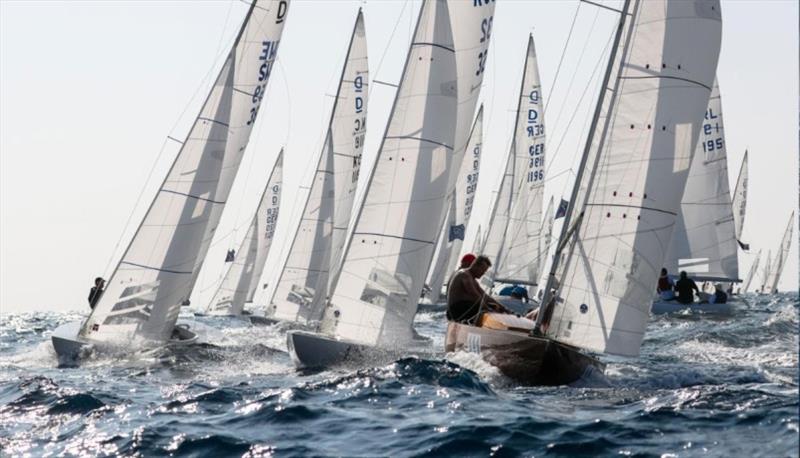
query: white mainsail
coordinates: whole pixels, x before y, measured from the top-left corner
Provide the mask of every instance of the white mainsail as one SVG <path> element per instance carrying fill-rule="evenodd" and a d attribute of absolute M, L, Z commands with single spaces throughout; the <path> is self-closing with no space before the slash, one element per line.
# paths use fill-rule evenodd
<path fill-rule="evenodd" d="M 735 232 L 736 238 L 740 246 L 746 250 L 750 248 L 742 242 L 742 234 L 746 211 L 747 192 L 748 182 L 748 152 L 745 151 L 737 181 L 734 191 L 732 203 Z"/>
<path fill-rule="evenodd" d="M 762 279 L 760 288 L 757 290 L 760 292 L 765 293 L 767 288 L 767 282 L 770 277 L 770 272 L 772 265 L 771 249 L 770 251 L 769 249 L 762 273 Z"/>
<path fill-rule="evenodd" d="M 535 285 L 538 280 L 540 261 L 539 245 L 541 232 L 544 180 L 544 149 L 545 145 L 543 97 L 533 37 L 530 34 L 526 52 L 526 56 L 518 102 L 514 134 L 514 172 L 511 191 L 511 211 L 501 253 L 495 269 L 494 280 L 509 283 L 520 283 Z"/>
<path fill-rule="evenodd" d="M 794 213 L 793 211 L 790 217 L 779 248 L 769 270 L 769 274 L 766 278 L 765 285 L 763 292 L 768 293 L 774 293 L 778 291 L 778 285 L 789 251 L 793 234 Z"/>
<path fill-rule="evenodd" d="M 436 300 L 448 274 L 458 267 L 458 260 L 472 211 L 473 203 L 478 181 L 482 140 L 482 126 L 483 108 L 481 105 L 475 119 L 467 147 L 468 154 L 463 155 L 459 176 L 456 187 L 450 197 L 450 207 L 437 245 L 437 249 L 429 276 L 428 284 L 431 290 L 431 299 Z"/>
<path fill-rule="evenodd" d="M 391 345 L 411 339 L 411 324 L 446 210 L 447 200 L 455 181 L 454 164 L 461 164 L 457 145 L 465 145 L 479 90 L 489 42 L 489 30 L 480 23 L 490 23 L 495 4 L 481 5 L 471 2 L 432 0 L 423 3 L 383 142 L 377 156 L 343 261 L 338 280 L 333 287 L 329 305 L 321 329 L 338 338 L 369 345 Z M 479 69 L 459 61 L 463 55 L 473 65 L 478 58 Z M 462 92 L 464 80 L 478 83 Z M 470 118 L 465 122 L 459 118 L 462 113 Z M 450 27 L 457 24 L 458 34 Z M 462 134 L 461 124 L 467 125 Z"/>
<path fill-rule="evenodd" d="M 653 293 L 672 233 L 691 162 L 714 80 L 721 39 L 720 1 L 650 0 L 626 0 L 607 72 L 603 84 L 558 246 L 567 251 L 561 264 L 561 250 L 557 250 L 545 290 L 546 309 L 537 323 L 547 335 L 555 340 L 589 350 L 628 356 L 638 355 L 647 322 Z"/>
<path fill-rule="evenodd" d="M 233 260 L 211 302 L 211 310 L 231 315 L 240 315 L 243 311 L 246 302 L 252 302 L 273 240 L 279 212 L 283 175 L 283 150 L 281 150 L 248 230 Z"/>
<path fill-rule="evenodd" d="M 739 281 L 738 256 L 733 210 L 729 186 L 726 148 L 721 101 L 718 85 L 715 81 L 704 117 L 704 121 L 690 169 L 668 255 L 664 265 L 672 275 L 684 270 L 696 280 L 711 281 Z"/>
<path fill-rule="evenodd" d="M 350 217 L 364 142 L 366 127 L 368 80 L 368 59 L 363 14 L 359 11 L 353 30 L 333 107 L 326 137 L 300 221 L 287 257 L 267 309 L 267 316 L 281 320 L 307 322 L 320 319 L 327 294 L 330 276 L 333 267 L 337 265 L 345 238 L 341 236 L 345 231 Z"/>
<path fill-rule="evenodd" d="M 758 268 L 761 255 L 761 251 L 760 249 L 756 256 L 756 257 L 752 263 L 747 275 L 742 285 L 740 292 L 744 293 L 747 292 L 753 279 Z"/>
<path fill-rule="evenodd" d="M 133 238 L 108 283 L 107 289 L 82 328 L 81 335 L 92 340 L 104 341 L 136 336 L 157 341 L 166 341 L 172 332 L 182 304 L 188 300 L 217 226 L 259 110 L 274 63 L 287 14 L 289 1 L 251 3 L 241 29 L 201 110 L 186 138 L 179 153 Z"/>

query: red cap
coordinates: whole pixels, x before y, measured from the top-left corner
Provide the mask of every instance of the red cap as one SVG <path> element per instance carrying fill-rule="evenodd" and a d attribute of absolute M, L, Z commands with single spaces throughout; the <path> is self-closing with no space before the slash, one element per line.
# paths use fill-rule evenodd
<path fill-rule="evenodd" d="M 475 254 L 470 253 L 466 253 L 461 259 L 461 264 L 471 265 L 476 258 Z"/>

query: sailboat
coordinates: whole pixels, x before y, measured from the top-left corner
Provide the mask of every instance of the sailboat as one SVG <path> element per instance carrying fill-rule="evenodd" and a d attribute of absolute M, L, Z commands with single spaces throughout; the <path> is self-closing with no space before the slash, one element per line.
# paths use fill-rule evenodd
<path fill-rule="evenodd" d="M 450 203 L 448 213 L 439 236 L 433 262 L 429 270 L 428 278 L 429 292 L 428 296 L 431 303 L 436 304 L 441 302 L 441 291 L 446 282 L 446 276 L 454 270 L 459 264 L 458 259 L 472 212 L 475 193 L 477 189 L 482 143 L 483 106 L 481 106 L 475 119 L 468 143 L 467 150 L 469 154 L 464 154 L 456 186 L 449 198 Z"/>
<path fill-rule="evenodd" d="M 141 345 L 194 342 L 197 337 L 193 332 L 176 324 L 181 305 L 187 304 L 220 218 L 266 91 L 287 16 L 289 1 L 252 1 L 232 47 L 200 111 L 168 173 L 110 279 L 107 288 L 86 320 L 63 325 L 54 331 L 52 341 L 57 354 L 64 359 L 79 357 L 86 348 L 119 347 L 127 350 Z"/>
<path fill-rule="evenodd" d="M 772 266 L 772 259 L 771 250 L 768 250 L 766 261 L 763 268 L 762 275 L 761 287 L 757 289 L 757 292 L 764 294 L 766 293 L 766 288 L 768 283 L 767 283 L 770 277 L 770 273 Z"/>
<path fill-rule="evenodd" d="M 746 149 L 742 162 L 740 170 L 734 190 L 732 202 L 735 233 L 738 244 L 745 251 L 749 250 L 749 245 L 743 242 L 743 227 L 745 219 L 747 199 L 748 175 L 748 152 Z"/>
<path fill-rule="evenodd" d="M 741 288 L 740 292 L 743 293 L 747 292 L 757 271 L 759 264 L 760 259 L 762 252 L 760 249 L 756 256 L 756 257 L 752 263 L 747 275 L 744 280 Z"/>
<path fill-rule="evenodd" d="M 766 294 L 773 294 L 778 292 L 778 283 L 782 274 L 783 268 L 785 264 L 791 244 L 793 234 L 794 212 L 792 212 L 788 222 L 779 247 L 773 260 L 765 280 L 764 286 L 762 292 Z"/>
<path fill-rule="evenodd" d="M 715 81 L 705 114 L 702 129 L 691 165 L 678 216 L 664 267 L 674 276 L 685 270 L 694 281 L 732 283 L 740 282 L 738 268 L 738 248 L 735 217 L 730 195 L 727 165 L 727 146 L 724 134 L 723 113 L 718 85 Z M 726 314 L 732 310 L 732 302 L 709 304 L 707 300 L 684 305 L 675 300 L 659 300 L 654 301 L 651 312 L 655 314 L 668 313 L 686 309 Z"/>
<path fill-rule="evenodd" d="M 331 280 L 337 275 L 339 262 L 345 239 L 344 235 L 350 219 L 366 133 L 367 98 L 369 79 L 366 36 L 362 11 L 359 10 L 353 29 L 326 135 L 300 221 L 291 244 L 289 252 L 269 301 L 266 316 L 269 320 L 294 322 L 306 324 L 320 320 Z"/>
<path fill-rule="evenodd" d="M 602 370 L 604 365 L 585 351 L 637 357 L 648 321 L 652 294 L 672 233 L 714 78 L 721 40 L 721 15 L 718 1 L 688 2 L 681 0 L 625 0 L 610 57 L 559 238 L 549 269 L 540 312 L 536 322 L 492 313 L 483 313 L 481 327 L 450 322 L 446 338 L 447 351 L 464 350 L 477 353 L 507 376 L 525 384 L 559 385 L 573 382 L 590 370 Z"/>
<path fill-rule="evenodd" d="M 245 303 L 252 303 L 274 237 L 279 212 L 283 175 L 283 150 L 281 150 L 258 205 L 257 209 L 246 234 L 227 271 L 209 305 L 208 309 L 216 314 L 237 316 L 250 313 L 244 310 Z"/>
<path fill-rule="evenodd" d="M 483 77 L 495 3 L 426 0 L 422 4 L 383 140 L 366 185 L 365 197 L 359 208 L 336 282 L 332 287 L 318 332 L 292 331 L 286 336 L 294 364 L 303 367 L 322 367 L 366 357 L 384 358 L 404 353 L 414 340 L 412 323 L 439 232 L 447 210 L 449 196 L 455 187 L 460 163 L 465 151 Z"/>

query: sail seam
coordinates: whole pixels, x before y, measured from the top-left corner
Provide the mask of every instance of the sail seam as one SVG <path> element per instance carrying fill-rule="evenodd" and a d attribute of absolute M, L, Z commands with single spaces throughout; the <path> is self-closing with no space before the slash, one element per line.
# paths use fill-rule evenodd
<path fill-rule="evenodd" d="M 217 201 L 185 193 L 180 192 L 167 189 L 161 189 L 161 192 L 170 193 L 178 195 L 180 195 L 204 201 L 215 204 L 225 204 L 225 201 Z"/>
<path fill-rule="evenodd" d="M 634 205 L 614 204 L 597 203 L 593 204 L 591 203 L 587 203 L 586 206 L 603 207 L 615 207 L 630 208 L 653 211 L 667 214 L 675 216 L 678 213 L 666 210 L 650 207 L 638 206 Z"/>
<path fill-rule="evenodd" d="M 700 86 L 709 90 L 712 90 L 712 88 L 697 81 L 686 78 L 672 76 L 662 75 L 653 75 L 649 76 L 620 76 L 620 79 L 671 79 L 683 81 L 691 83 Z"/>
<path fill-rule="evenodd" d="M 445 147 L 446 149 L 453 150 L 453 148 L 443 143 L 428 139 L 418 137 L 408 136 L 386 136 L 385 139 L 408 139 L 421 141 L 430 143 Z"/>
<path fill-rule="evenodd" d="M 423 46 L 427 45 L 428 46 L 440 48 L 451 52 L 455 53 L 455 49 L 447 47 L 440 44 L 428 42 L 415 42 L 411 44 L 412 48 L 414 46 Z"/>
<path fill-rule="evenodd" d="M 407 237 L 393 235 L 389 234 L 385 234 L 366 232 L 354 232 L 353 235 L 368 235 L 380 237 L 385 237 L 398 239 L 405 240 L 413 241 L 426 244 L 433 244 L 433 242 L 424 240 Z"/>
<path fill-rule="evenodd" d="M 167 269 L 163 269 L 155 267 L 143 265 L 126 261 L 121 261 L 120 264 L 124 264 L 136 267 L 162 272 L 178 274 L 192 274 L 194 271 L 178 271 Z"/>
<path fill-rule="evenodd" d="M 230 127 L 229 124 L 225 123 L 221 121 L 210 118 L 203 117 L 199 117 L 196 119 L 206 121 L 219 124 L 226 127 Z"/>

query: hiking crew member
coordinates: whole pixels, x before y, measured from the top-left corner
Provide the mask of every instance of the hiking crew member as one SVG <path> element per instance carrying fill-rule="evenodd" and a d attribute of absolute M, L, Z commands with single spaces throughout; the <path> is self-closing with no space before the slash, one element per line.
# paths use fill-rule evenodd
<path fill-rule="evenodd" d="M 484 292 L 477 281 L 492 266 L 488 257 L 482 255 L 477 257 L 468 269 L 459 270 L 453 277 L 448 285 L 447 306 L 447 320 L 472 324 L 482 311 L 486 310 L 504 313 L 512 313 L 507 309 Z"/>
<path fill-rule="evenodd" d="M 100 299 L 104 291 L 103 287 L 104 287 L 105 280 L 101 277 L 97 277 L 94 282 L 95 286 L 90 289 L 90 293 L 88 297 L 88 301 L 91 308 L 93 310 Z"/>

